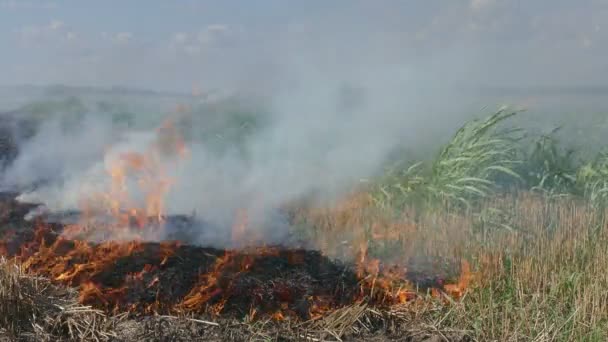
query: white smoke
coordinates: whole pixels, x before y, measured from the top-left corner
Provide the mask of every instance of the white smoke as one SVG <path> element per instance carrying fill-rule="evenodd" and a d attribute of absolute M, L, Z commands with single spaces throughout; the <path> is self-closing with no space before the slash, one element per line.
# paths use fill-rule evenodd
<path fill-rule="evenodd" d="M 342 18 L 338 10 L 321 17 L 311 17 L 299 24 L 289 25 L 268 39 L 261 35 L 254 39 L 239 40 L 221 50 L 213 50 L 204 68 L 184 71 L 166 77 L 174 80 L 176 76 L 205 78 L 208 71 L 211 89 L 223 84 L 228 88 L 265 95 L 271 112 L 270 122 L 247 140 L 244 153 L 231 150 L 218 154 L 207 145 L 196 141 L 190 144 L 188 157 L 178 162 L 168 161 L 164 166 L 173 182 L 165 201 L 168 214 L 193 214 L 223 227 L 232 220 L 238 207 L 251 210 L 252 220 L 262 220 L 269 211 L 299 197 L 313 193 L 325 198 L 334 198 L 379 171 L 383 161 L 396 146 L 414 146 L 424 140 L 436 140 L 439 132 L 451 131 L 452 123 L 461 123 L 460 114 L 471 108 L 476 109 L 474 96 L 457 94 L 455 86 L 477 74 L 477 50 L 457 43 L 434 44 L 432 40 L 423 44 L 412 34 L 402 34 L 401 22 L 383 11 L 368 21 Z M 106 119 L 90 116 L 78 129 L 65 131 L 52 121 L 42 126 L 37 136 L 20 149 L 20 154 L 2 179 L 4 184 L 19 188 L 38 185 L 22 195 L 22 200 L 42 202 L 52 211 L 78 210 L 81 199 L 93 193 L 106 191 L 111 184 L 107 169 L 108 159 L 120 152 L 142 150 L 154 132 L 115 132 Z M 116 52 L 121 68 L 110 68 L 135 78 L 151 76 L 130 74 L 130 61 L 143 62 L 147 58 L 130 50 L 128 57 Z M 344 106 L 341 92 L 346 86 L 361 90 L 352 103 Z M 282 235 L 281 227 L 270 232 L 262 231 L 268 238 Z M 162 66 L 155 69 L 156 77 L 174 69 Z M 145 120 L 145 113 L 141 113 L 139 120 Z"/>
<path fill-rule="evenodd" d="M 297 59 L 285 70 L 269 95 L 270 122 L 254 133 L 247 141 L 244 154 L 231 149 L 219 154 L 203 143 L 194 141 L 189 144 L 187 158 L 167 160 L 162 166 L 173 183 L 164 200 L 167 214 L 195 215 L 224 229 L 229 226 L 237 209 L 248 209 L 252 223 L 269 240 L 280 240 L 285 234 L 284 227 L 268 223 L 269 212 L 288 202 L 313 193 L 324 199 L 333 198 L 357 185 L 360 180 L 378 173 L 384 159 L 397 145 L 412 145 L 429 136 L 437 136 L 436 128 L 449 126 L 450 121 L 461 121 L 450 116 L 467 105 L 461 98 L 458 106 L 454 105 L 456 96 L 445 90 L 432 94 L 444 102 L 435 102 L 419 88 L 430 85 L 435 74 L 431 70 L 436 65 L 419 64 L 417 69 L 391 65 L 385 66 L 379 61 L 358 62 L 349 66 L 334 63 L 315 65 Z M 35 184 L 31 191 L 24 192 L 20 200 L 41 203 L 51 212 L 78 210 L 82 202 L 93 194 L 108 193 L 112 183 L 107 168 L 123 152 L 144 152 L 157 136 L 155 131 L 119 132 L 113 129 L 110 121 L 92 113 L 77 129 L 65 130 L 53 119 L 43 125 L 36 136 L 21 147 L 19 155 L 3 177 L 3 183 L 21 189 Z M 342 91 L 346 85 L 361 91 L 345 106 Z M 140 207 L 144 206 L 142 193 L 137 191 L 137 185 L 130 185 L 131 194 Z M 215 239 L 207 232 L 200 232 L 206 242 Z M 198 113 L 204 122 L 206 113 Z M 433 125 L 440 117 L 442 125 Z M 145 120 L 145 113 L 138 119 Z"/>

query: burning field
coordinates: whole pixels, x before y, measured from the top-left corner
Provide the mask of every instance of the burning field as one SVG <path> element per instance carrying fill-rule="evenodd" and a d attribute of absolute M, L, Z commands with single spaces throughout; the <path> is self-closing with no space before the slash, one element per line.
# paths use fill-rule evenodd
<path fill-rule="evenodd" d="M 442 291 L 457 299 L 466 287 L 466 276 L 459 280 L 454 265 L 443 265 L 443 272 L 438 266 L 441 261 L 427 263 L 426 272 L 415 269 L 423 265 L 383 264 L 377 259 L 368 258 L 365 249 L 359 250 L 356 263 L 348 264 L 332 259 L 318 251 L 291 247 L 271 246 L 245 247 L 230 250 L 192 246 L 183 241 L 146 242 L 142 240 L 91 242 L 76 236 L 79 226 L 45 222 L 41 219 L 29 223 L 21 217 L 35 206 L 16 202 L 10 194 L 3 194 L 2 213 L 3 238 L 0 242 L 0 254 L 18 263 L 25 273 L 45 277 L 56 285 L 78 289 L 78 303 L 111 315 L 128 313 L 130 317 L 159 316 L 201 316 L 224 320 L 228 318 L 237 319 L 306 322 L 317 321 L 344 308 L 360 305 L 387 309 L 397 305 L 415 301 L 420 292 L 431 288 L 436 296 Z M 246 234 L 245 222 L 239 222 L 234 229 Z M 131 237 L 141 227 L 135 224 Z M 161 221 L 152 227 L 162 227 Z"/>
<path fill-rule="evenodd" d="M 189 215 L 170 212 L 170 193 L 180 180 L 176 171 L 194 153 L 171 121 L 165 121 L 151 138 L 131 149 L 121 148 L 104 151 L 101 172 L 92 174 L 103 183 L 80 188 L 76 209 L 64 210 L 35 199 L 45 198 L 42 183 L 24 192 L 0 192 L 0 339 L 25 341 L 87 340 L 102 341 L 356 341 L 581 340 L 602 341 L 607 337 L 608 233 L 606 206 L 606 160 L 604 155 L 576 168 L 557 162 L 563 159 L 554 141 L 542 136 L 532 152 L 524 152 L 515 129 L 500 130 L 496 127 L 517 113 L 501 111 L 484 120 L 467 123 L 432 161 L 395 166 L 373 182 L 365 183 L 329 202 L 305 197 L 283 203 L 266 201 L 272 194 L 252 194 L 229 209 L 229 220 L 213 221 L 195 212 Z M 269 235 L 280 229 L 280 239 Z"/>
<path fill-rule="evenodd" d="M 177 338 L 204 340 L 228 338 L 232 339 L 280 336 L 287 338 L 316 340 L 330 338 L 339 340 L 348 336 L 365 336 L 384 331 L 407 316 L 394 308 L 420 305 L 427 295 L 443 305 L 459 299 L 466 289 L 470 276 L 468 263 L 457 258 L 430 256 L 422 258 L 399 258 L 397 253 L 385 259 L 370 255 L 366 232 L 353 228 L 343 242 L 317 243 L 294 230 L 283 244 L 268 245 L 250 223 L 247 209 L 236 210 L 232 225 L 225 232 L 230 242 L 227 248 L 208 247 L 192 241 L 211 226 L 194 216 L 168 215 L 165 210 L 165 196 L 173 183 L 164 168 L 168 161 L 177 163 L 188 155 L 188 149 L 171 124 L 166 123 L 159 129 L 157 137 L 143 152 L 127 151 L 107 159 L 107 176 L 110 181 L 106 192 L 90 193 L 80 199 L 81 210 L 61 213 L 47 211 L 41 203 L 29 203 L 19 194 L 2 192 L 0 203 L 0 254 L 3 258 L 3 275 L 8 287 L 17 287 L 18 297 L 38 296 L 38 292 L 55 291 L 64 295 L 39 298 L 30 304 L 36 307 L 39 299 L 59 315 L 77 315 L 69 321 L 47 317 L 45 325 L 37 324 L 37 316 L 50 314 L 37 308 L 30 310 L 31 317 L 17 315 L 15 320 L 6 319 L 14 338 L 53 339 L 59 338 L 113 340 L 128 339 L 119 333 L 118 326 L 130 324 L 142 327 L 154 320 L 170 320 L 179 331 L 181 325 L 201 325 L 193 337 L 182 336 Z M 2 311 L 11 316 L 9 302 L 17 300 L 9 290 L 3 297 Z M 375 234 L 375 241 L 400 241 L 396 230 L 386 236 Z M 296 226 L 298 212 L 282 209 L 291 221 L 289 226 Z M 71 298 L 67 309 L 62 297 Z M 78 322 L 78 314 L 83 314 L 83 322 Z"/>

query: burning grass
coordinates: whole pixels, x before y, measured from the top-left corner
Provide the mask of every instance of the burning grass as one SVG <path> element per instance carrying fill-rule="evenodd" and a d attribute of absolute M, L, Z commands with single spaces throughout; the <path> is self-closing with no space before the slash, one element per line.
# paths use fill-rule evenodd
<path fill-rule="evenodd" d="M 403 210 L 393 221 L 387 219 L 387 214 L 368 203 L 367 195 L 357 196 L 337 207 L 311 210 L 301 214 L 301 220 L 308 225 L 318 227 L 317 236 L 330 246 L 336 242 L 330 236 L 340 239 L 351 235 L 351 241 L 366 241 L 372 255 L 395 255 L 397 250 L 409 251 L 413 255 L 428 255 L 459 256 L 469 261 L 472 272 L 470 276 L 462 277 L 457 287 L 445 286 L 445 290 L 452 290 L 452 297 L 440 296 L 451 304 L 432 310 L 421 310 L 417 317 L 422 320 L 424 326 L 441 331 L 460 331 L 472 339 L 482 341 L 603 341 L 608 338 L 608 298 L 605 290 L 608 285 L 608 224 L 605 211 L 588 202 L 571 198 L 558 198 L 527 192 L 494 196 L 475 211 L 453 211 L 450 207 L 428 208 L 423 212 Z M 378 240 L 381 232 L 386 236 L 393 234 L 393 240 Z M 458 288 L 465 289 L 461 297 L 455 296 Z"/>
<path fill-rule="evenodd" d="M 604 156 L 579 168 L 568 161 L 570 154 L 561 154 L 551 139 L 542 138 L 528 159 L 516 143 L 520 140 L 518 130 L 498 130 L 497 125 L 515 115 L 502 110 L 486 120 L 466 124 L 428 165 L 414 164 L 373 185 L 369 192 L 361 191 L 332 205 L 317 207 L 302 205 L 289 209 L 292 232 L 315 249 L 279 246 L 247 246 L 246 238 L 250 236 L 246 209 L 238 212 L 231 234 L 237 248 L 224 250 L 190 245 L 178 241 L 146 242 L 138 238 L 154 227 L 153 236 L 163 236 L 161 228 L 173 218 L 164 215 L 164 196 L 171 184 L 159 162 L 162 158 L 187 157 L 187 150 L 169 124 L 150 149 L 140 154 L 125 153 L 108 167 L 112 187 L 108 193 L 93 194 L 82 212 L 84 220 L 73 225 L 25 222 L 22 217 L 34 207 L 13 201 L 12 194 L 0 195 L 0 254 L 14 258 L 0 268 L 0 326 L 2 337 L 26 339 L 135 340 L 296 340 L 321 341 L 409 339 L 516 341 L 603 341 L 608 339 L 608 253 L 608 224 L 604 207 L 606 177 Z M 146 197 L 143 204 L 132 201 L 133 186 Z M 90 234 L 107 234 L 91 243 Z M 106 237 L 123 237 L 121 242 Z"/>
<path fill-rule="evenodd" d="M 7 338 L 13 340 L 51 341 L 63 338 L 68 338 L 74 340 L 108 340 L 116 337 L 113 327 L 113 322 L 106 317 L 101 311 L 78 304 L 76 291 L 67 288 L 53 285 L 46 279 L 27 274 L 20 265 L 0 259 L 0 338 Z"/>
<path fill-rule="evenodd" d="M 378 306 L 388 306 L 413 299 L 417 295 L 407 279 L 415 280 L 416 273 L 409 274 L 405 266 L 382 266 L 378 259 L 366 260 L 363 253 L 357 268 L 330 259 L 316 251 L 273 247 L 253 248 L 234 251 L 181 245 L 177 243 L 110 242 L 95 244 L 61 238 L 57 233 L 45 227 L 32 232 L 24 239 L 18 234 L 3 242 L 4 251 L 15 252 L 14 246 L 20 246 L 17 258 L 28 271 L 45 276 L 59 283 L 80 289 L 79 302 L 113 313 L 126 312 L 141 314 L 204 313 L 242 318 L 246 315 L 270 316 L 279 320 L 289 317 L 305 320 L 321 316 L 331 310 L 360 301 L 366 301 Z M 442 282 L 429 284 L 427 279 L 420 278 L 420 282 L 441 288 Z"/>
<path fill-rule="evenodd" d="M 161 312 L 163 307 L 140 307 L 132 319 L 119 323 L 133 336 L 161 339 L 165 336 L 209 336 L 208 340 L 275 340 L 280 337 L 287 340 L 346 340 L 365 339 L 390 340 L 399 336 L 423 339 L 433 336 L 458 341 L 465 337 L 476 340 L 602 341 L 608 338 L 607 256 L 608 230 L 605 213 L 590 205 L 570 199 L 555 199 L 536 194 L 523 193 L 497 197 L 486 203 L 479 213 L 462 214 L 445 210 L 420 213 L 406 211 L 399 217 L 387 217 L 369 206 L 364 195 L 333 208 L 301 210 L 293 219 L 301 225 L 317 226 L 313 235 L 331 245 L 336 240 L 342 248 L 326 252 L 336 255 L 355 250 L 361 252 L 361 240 L 367 236 L 366 254 L 354 253 L 353 261 L 359 260 L 367 275 L 361 277 L 356 266 L 350 271 L 318 253 L 267 248 L 265 252 L 239 252 L 226 259 L 226 251 L 184 246 L 178 248 L 165 260 L 166 269 L 155 271 L 145 264 L 162 263 L 165 258 L 159 244 L 144 244 L 142 249 L 131 250 L 129 262 L 111 262 L 112 267 L 96 275 L 107 282 L 100 285 L 103 291 L 120 287 L 136 273 L 146 269 L 140 284 L 148 284 L 158 276 L 163 279 L 157 283 L 169 285 L 133 297 L 122 291 L 120 310 L 90 301 L 110 315 L 133 309 L 132 304 L 155 303 L 172 291 L 178 291 L 184 277 L 192 280 L 189 286 L 184 285 L 174 307 L 182 310 Z M 411 279 L 420 273 L 419 284 L 442 273 L 443 264 L 436 260 L 469 260 L 471 274 L 467 275 L 466 265 L 458 282 L 417 293 L 412 281 L 408 290 L 416 295 L 403 303 L 379 301 L 372 293 L 400 293 L 383 284 L 390 272 L 375 272 L 375 263 L 367 264 L 360 259 L 375 260 L 382 255 L 398 255 L 397 251 L 404 251 L 400 256 L 419 269 L 404 276 Z M 284 306 L 280 299 L 287 287 L 294 298 L 306 298 L 298 289 L 310 293 L 320 289 L 345 302 L 332 304 L 317 316 L 311 303 L 300 312 L 308 312 L 309 316 L 297 314 L 295 301 Z M 225 263 L 228 279 L 219 274 L 213 287 L 209 277 L 187 277 L 185 273 L 200 266 L 208 276 L 220 260 Z M 219 288 L 231 295 L 207 299 L 208 306 L 193 305 Z M 78 296 L 72 292 L 72 304 L 77 305 Z M 327 268 L 312 269 L 324 261 Z M 339 296 L 334 291 L 341 286 L 345 289 Z M 317 275 L 316 281 L 301 275 Z M 14 310 L 17 306 L 9 305 L 2 310 Z M 27 279 L 39 279 L 21 273 Z M 223 288 L 217 284 L 233 284 Z M 362 296 L 361 287 L 368 289 Z"/>
<path fill-rule="evenodd" d="M 248 247 L 244 240 L 248 233 L 247 215 L 245 210 L 237 218 L 232 233 L 235 245 L 242 246 L 234 250 L 224 250 L 186 245 L 180 242 L 166 241 L 159 243 L 143 242 L 151 237 L 160 238 L 168 218 L 164 211 L 164 199 L 172 181 L 167 175 L 161 161 L 176 163 L 189 153 L 169 121 L 160 129 L 156 140 L 143 152 L 122 152 L 106 161 L 110 187 L 107 193 L 93 193 L 83 200 L 82 214 L 78 223 L 69 225 L 41 220 L 32 225 L 20 217 L 24 209 L 32 209 L 9 198 L 3 206 L 9 214 L 2 217 L 10 223 L 1 240 L 0 252 L 16 261 L 27 273 L 47 277 L 52 283 L 78 289 L 78 302 L 111 315 L 127 313 L 132 317 L 151 315 L 200 315 L 224 319 L 228 318 L 253 322 L 268 320 L 276 322 L 318 322 L 313 327 L 323 327 L 339 338 L 370 308 L 381 311 L 394 306 L 418 300 L 417 286 L 437 291 L 444 290 L 457 297 L 462 295 L 462 282 L 454 272 L 416 272 L 407 259 L 385 260 L 369 254 L 365 240 L 358 240 L 351 251 L 352 260 L 345 264 L 318 251 L 272 246 Z M 331 316 L 344 309 L 357 319 L 349 324 L 342 324 L 347 315 Z M 377 328 L 379 319 L 368 320 L 367 332 Z M 143 194 L 144 203 L 133 200 L 137 194 Z M 364 309 L 356 315 L 352 314 L 354 305 Z M 459 284 L 446 284 L 450 276 Z M 420 274 L 434 277 L 422 280 Z M 11 212 L 20 212 L 16 218 Z"/>
<path fill-rule="evenodd" d="M 440 299 L 440 290 L 445 291 L 457 298 L 463 289 L 463 277 L 458 283 L 458 272 L 432 268 L 417 270 L 419 260 L 381 260 L 369 254 L 363 245 L 357 245 L 356 256 L 351 263 L 342 263 L 318 251 L 280 247 L 246 247 L 236 250 L 223 250 L 185 245 L 178 242 L 154 243 L 139 241 L 93 243 L 66 238 L 60 234 L 66 227 L 60 224 L 29 223 L 21 219 L 19 230 L 6 230 L 0 248 L 6 256 L 14 256 L 24 273 L 43 276 L 54 284 L 77 289 L 78 294 L 71 298 L 77 303 L 95 308 L 96 313 L 113 316 L 125 313 L 141 322 L 149 322 L 148 316 L 162 317 L 189 316 L 192 321 L 215 326 L 215 321 L 248 323 L 236 330 L 230 330 L 230 334 L 247 329 L 258 329 L 254 334 L 263 335 L 271 331 L 291 332 L 297 336 L 321 335 L 336 336 L 370 334 L 386 328 L 385 323 L 404 319 L 387 313 L 398 305 L 420 305 L 429 293 L 416 291 L 416 285 L 426 289 L 434 288 L 435 300 Z M 431 259 L 426 267 L 438 263 Z M 455 284 L 448 284 L 448 279 L 453 279 Z"/>

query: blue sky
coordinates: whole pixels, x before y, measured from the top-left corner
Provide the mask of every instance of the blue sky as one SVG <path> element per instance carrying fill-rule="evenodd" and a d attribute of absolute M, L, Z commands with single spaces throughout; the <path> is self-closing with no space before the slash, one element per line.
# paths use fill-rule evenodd
<path fill-rule="evenodd" d="M 604 84 L 608 71 L 608 0 L 376 0 L 297 1 L 293 0 L 202 0 L 90 1 L 0 0 L 0 42 L 3 47 L 0 57 L 1 84 L 35 84 L 64 83 L 78 85 L 128 85 L 154 89 L 185 90 L 195 85 L 202 88 L 251 87 L 281 84 L 313 73 L 347 79 L 356 73 L 363 80 L 376 74 L 397 75 L 407 69 L 413 80 L 432 83 L 439 80 L 485 84 L 558 85 Z"/>

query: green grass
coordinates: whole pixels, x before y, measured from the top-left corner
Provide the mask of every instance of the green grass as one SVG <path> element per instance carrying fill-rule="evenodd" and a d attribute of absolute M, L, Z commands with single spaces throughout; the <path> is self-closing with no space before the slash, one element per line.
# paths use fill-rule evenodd
<path fill-rule="evenodd" d="M 584 164 L 579 170 L 577 174 L 577 182 L 582 189 L 582 191 L 587 198 L 594 204 L 600 207 L 605 207 L 608 203 L 608 153 L 600 153 L 595 159 Z"/>
<path fill-rule="evenodd" d="M 507 187 L 520 180 L 521 176 L 516 172 L 521 162 L 517 143 L 522 139 L 522 129 L 501 127 L 502 123 L 516 115 L 516 111 L 509 111 L 505 108 L 483 120 L 475 120 L 466 124 L 456 132 L 451 141 L 442 147 L 434 159 L 414 163 L 406 167 L 398 164 L 390 168 L 377 186 L 375 200 L 382 206 L 401 206 L 413 200 L 434 203 L 448 201 L 469 207 L 476 201 L 487 197 L 502 188 Z"/>
<path fill-rule="evenodd" d="M 552 196 L 573 196 L 587 199 L 597 204 L 604 204 L 608 198 L 608 154 L 600 153 L 592 159 L 586 161 L 578 155 L 576 150 L 563 148 L 557 137 L 558 128 L 547 134 L 534 135 L 517 126 L 515 120 L 519 113 L 504 108 L 482 120 L 474 120 L 466 124 L 456 132 L 451 141 L 440 148 L 438 153 L 431 159 L 415 161 L 404 158 L 395 160 L 378 179 L 373 190 L 375 203 L 380 207 L 393 210 L 408 205 L 432 205 L 448 203 L 470 209 L 483 200 L 505 191 L 522 190 L 539 191 Z"/>

